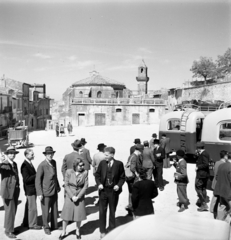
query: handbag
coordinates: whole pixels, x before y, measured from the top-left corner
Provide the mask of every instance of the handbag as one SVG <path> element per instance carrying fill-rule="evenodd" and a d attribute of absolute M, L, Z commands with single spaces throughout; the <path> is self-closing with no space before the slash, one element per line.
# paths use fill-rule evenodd
<path fill-rule="evenodd" d="M 127 164 L 125 166 L 125 170 L 124 168 L 125 172 L 125 177 L 126 181 L 129 181 L 135 178 L 135 174 L 131 171 L 130 166 L 130 158 L 129 156 Z"/>

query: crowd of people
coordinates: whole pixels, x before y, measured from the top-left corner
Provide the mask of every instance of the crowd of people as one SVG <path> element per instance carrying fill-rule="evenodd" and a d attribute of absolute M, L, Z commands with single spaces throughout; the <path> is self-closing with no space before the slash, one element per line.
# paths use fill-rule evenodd
<path fill-rule="evenodd" d="M 116 228 L 115 217 L 119 196 L 122 191 L 124 183 L 127 183 L 129 195 L 128 204 L 125 208 L 135 219 L 148 214 L 154 214 L 153 199 L 158 196 L 158 191 L 164 191 L 163 168 L 170 168 L 170 143 L 170 139 L 164 133 L 159 140 L 154 133 L 151 140 L 141 143 L 141 139 L 135 139 L 134 144 L 130 149 L 130 155 L 125 165 L 120 161 L 115 159 L 115 148 L 107 146 L 103 143 L 98 144 L 98 152 L 91 159 L 90 152 L 85 146 L 87 142 L 85 138 L 75 140 L 72 144 L 73 151 L 65 156 L 62 163 L 61 171 L 63 176 L 64 198 L 64 203 L 61 214 L 62 227 L 58 227 L 58 197 L 61 187 L 58 180 L 56 162 L 53 157 L 55 152 L 51 146 L 47 146 L 43 153 L 45 158 L 39 165 L 36 171 L 33 165 L 34 155 L 33 149 L 29 148 L 24 151 L 25 159 L 20 168 L 23 180 L 23 187 L 27 198 L 22 226 L 35 230 L 44 229 L 45 234 L 50 235 L 52 230 L 58 229 L 62 230 L 59 240 L 65 239 L 69 222 L 76 222 L 76 238 L 81 240 L 81 222 L 87 218 L 85 203 L 85 194 L 88 187 L 88 175 L 92 165 L 95 179 L 98 188 L 99 200 L 96 204 L 99 208 L 99 220 L 100 238 L 104 237 L 106 233 Z M 17 238 L 14 229 L 14 223 L 20 190 L 19 181 L 19 173 L 15 158 L 19 152 L 11 145 L 2 156 L 0 165 L 1 181 L 1 195 L 4 203 L 5 215 L 4 225 L 6 237 Z M 210 208 L 216 219 L 220 204 L 225 206 L 227 213 L 231 212 L 231 174 L 231 154 L 221 150 L 221 160 L 215 163 L 215 174 L 213 186 L 214 196 Z M 204 148 L 204 144 L 200 142 L 196 144 L 198 157 L 196 164 L 196 174 L 195 187 L 198 197 L 199 212 L 208 211 L 206 186 L 209 178 L 209 155 Z M 177 191 L 179 212 L 185 211 L 190 203 L 187 194 L 187 186 L 189 182 L 187 174 L 187 162 L 185 158 L 185 152 L 179 148 L 176 153 L 172 153 L 173 165 L 176 169 L 174 174 Z M 41 204 L 43 226 L 39 226 L 37 220 L 37 197 Z M 106 230 L 106 220 L 109 207 L 109 226 Z"/>

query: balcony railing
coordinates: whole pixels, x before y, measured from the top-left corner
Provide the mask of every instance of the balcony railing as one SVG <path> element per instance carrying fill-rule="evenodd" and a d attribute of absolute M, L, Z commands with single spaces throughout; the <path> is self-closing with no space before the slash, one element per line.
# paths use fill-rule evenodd
<path fill-rule="evenodd" d="M 102 99 L 104 98 L 98 99 L 80 98 L 73 98 L 72 103 L 73 104 L 87 104 L 85 105 L 94 104 L 106 104 L 110 105 L 112 104 L 117 105 L 121 104 L 122 105 L 166 105 L 166 101 L 162 99 L 144 99 L 126 98 L 108 99 Z"/>

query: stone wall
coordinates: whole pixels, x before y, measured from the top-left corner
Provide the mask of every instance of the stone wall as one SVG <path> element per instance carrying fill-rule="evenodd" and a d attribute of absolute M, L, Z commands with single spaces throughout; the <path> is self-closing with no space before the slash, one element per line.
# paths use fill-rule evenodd
<path fill-rule="evenodd" d="M 95 114 L 100 113 L 105 114 L 105 125 L 128 125 L 132 124 L 132 114 L 139 114 L 139 120 L 140 124 L 150 124 L 159 123 L 159 120 L 162 115 L 165 114 L 165 106 L 141 105 L 133 105 L 131 106 L 125 105 L 72 105 L 72 120 L 73 126 L 80 126 L 79 114 L 84 114 L 84 126 L 95 126 Z M 117 109 L 122 109 L 119 113 Z M 152 110 L 149 109 L 154 109 L 154 113 Z"/>
<path fill-rule="evenodd" d="M 188 101 L 193 99 L 205 101 L 208 100 L 221 100 L 226 102 L 227 101 L 231 100 L 231 81 L 227 82 L 225 82 L 207 85 L 205 86 L 198 87 L 184 88 L 182 94 L 182 101 Z"/>

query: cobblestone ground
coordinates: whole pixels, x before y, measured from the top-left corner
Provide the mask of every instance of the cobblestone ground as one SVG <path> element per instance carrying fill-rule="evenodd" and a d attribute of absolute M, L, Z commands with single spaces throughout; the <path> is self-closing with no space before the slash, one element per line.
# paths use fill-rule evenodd
<path fill-rule="evenodd" d="M 38 164 L 45 159 L 43 153 L 46 146 L 52 146 L 56 152 L 53 158 L 57 161 L 58 177 L 61 186 L 63 182 L 61 171 L 61 166 L 64 155 L 72 151 L 71 143 L 76 139 L 85 138 L 87 142 L 86 146 L 90 151 L 92 157 L 97 151 L 97 144 L 102 142 L 109 146 L 115 147 L 116 151 L 115 158 L 125 163 L 129 155 L 129 150 L 135 138 L 140 138 L 142 141 L 149 140 L 154 132 L 158 133 L 158 125 L 135 125 L 131 126 L 110 126 L 88 127 L 75 128 L 72 136 L 55 137 L 55 131 L 37 131 L 30 133 L 30 143 L 34 144 L 33 148 L 35 155 L 34 165 L 37 169 Z M 94 204 L 98 199 L 98 194 L 95 188 L 95 182 L 91 170 L 89 173 L 89 188 L 86 196 L 87 220 L 83 221 L 81 229 L 83 240 L 91 240 L 99 239 L 99 232 L 98 207 Z M 177 201 L 176 186 L 173 181 L 174 166 L 168 169 L 164 169 L 164 178 L 167 183 L 163 192 L 159 192 L 159 196 L 154 201 L 155 214 L 159 215 L 168 213 L 169 215 L 177 213 L 178 209 L 176 206 Z M 28 239 L 58 239 L 60 232 L 59 230 L 53 231 L 50 236 L 44 234 L 44 230 L 26 230 L 20 229 L 24 213 L 25 199 L 21 175 L 20 176 L 21 191 L 20 193 L 18 209 L 15 222 L 15 228 L 20 231 L 16 239 L 30 240 Z M 188 164 L 188 173 L 189 177 L 188 194 L 191 204 L 187 210 L 178 214 L 183 214 L 193 216 L 200 218 L 213 218 L 212 214 L 208 212 L 198 212 L 195 204 L 197 199 L 196 193 L 194 189 L 195 169 L 195 164 Z M 125 184 L 121 193 L 116 214 L 117 226 L 133 220 L 127 214 L 124 208 L 127 204 L 128 194 L 127 185 Z M 0 201 L 0 240 L 8 239 L 4 234 L 4 210 L 2 206 L 2 201 Z M 76 239 L 75 235 L 75 223 L 68 225 L 67 231 L 70 234 L 64 239 Z M 17 155 L 16 160 L 19 170 L 24 158 L 24 149 L 20 149 L 20 153 Z M 59 193 L 58 204 L 58 208 L 61 213 L 64 201 L 63 190 Z M 39 221 L 41 225 L 41 209 L 39 201 L 37 201 Z M 5 141 L 0 141 L 0 148 L 6 148 Z M 212 198 L 212 192 L 208 190 L 208 195 Z M 59 223 L 61 226 L 61 219 L 59 218 Z"/>

